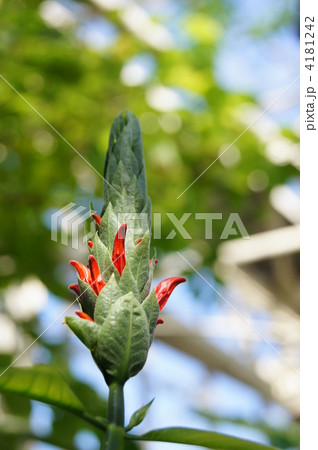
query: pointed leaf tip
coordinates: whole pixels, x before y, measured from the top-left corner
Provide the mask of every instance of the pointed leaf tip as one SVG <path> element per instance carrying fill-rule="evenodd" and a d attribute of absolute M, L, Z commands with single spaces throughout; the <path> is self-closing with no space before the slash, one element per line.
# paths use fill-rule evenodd
<path fill-rule="evenodd" d="M 144 419 L 146 415 L 154 400 L 153 398 L 151 401 L 142 407 L 135 411 L 131 417 L 130 421 L 128 425 L 125 430 L 127 432 L 129 431 L 141 423 Z"/>

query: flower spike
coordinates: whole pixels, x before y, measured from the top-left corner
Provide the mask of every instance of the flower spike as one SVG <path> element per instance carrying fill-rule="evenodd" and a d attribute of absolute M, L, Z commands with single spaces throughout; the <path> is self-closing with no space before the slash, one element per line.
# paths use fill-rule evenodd
<path fill-rule="evenodd" d="M 119 228 L 114 240 L 114 244 L 113 248 L 112 259 L 114 265 L 118 271 L 121 277 L 126 264 L 125 251 L 125 240 L 127 228 L 127 224 L 123 223 Z"/>
<path fill-rule="evenodd" d="M 94 221 L 94 236 L 88 238 L 86 251 L 88 255 L 83 264 L 77 261 L 70 261 L 78 273 L 78 282 L 69 287 L 77 294 L 76 300 L 81 304 L 73 317 L 66 317 L 65 323 L 90 351 L 108 386 L 116 388 L 112 393 L 121 401 L 121 390 L 127 380 L 137 374 L 143 367 L 146 361 L 149 348 L 153 340 L 156 326 L 164 323 L 160 315 L 175 287 L 186 280 L 181 277 L 172 277 L 161 281 L 155 289 L 151 289 L 155 267 L 158 262 L 156 255 L 151 248 L 151 202 L 147 192 L 145 168 L 142 147 L 142 132 L 137 118 L 129 111 L 124 111 L 117 116 L 111 128 L 108 150 L 105 163 L 103 189 L 104 187 L 102 212 L 98 215 L 92 206 L 88 214 L 90 224 Z M 126 219 L 117 220 L 124 215 L 133 214 L 142 219 L 142 234 L 138 226 L 128 227 Z M 109 408 L 109 424 L 118 411 L 114 401 L 115 409 Z M 109 442 L 113 441 L 110 427 Z M 89 229 L 85 226 L 86 236 Z"/>
<path fill-rule="evenodd" d="M 76 314 L 82 319 L 88 320 L 92 322 L 94 322 L 92 318 L 87 314 L 82 311 L 75 311 Z"/>

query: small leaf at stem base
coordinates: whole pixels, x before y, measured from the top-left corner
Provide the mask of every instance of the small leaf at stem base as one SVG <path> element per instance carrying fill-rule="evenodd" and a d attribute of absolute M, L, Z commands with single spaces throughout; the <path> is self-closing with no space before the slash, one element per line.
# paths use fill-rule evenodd
<path fill-rule="evenodd" d="M 128 425 L 125 430 L 128 431 L 129 431 L 141 423 L 144 419 L 148 411 L 154 400 L 153 398 L 151 401 L 142 407 L 135 411 L 131 417 L 130 421 Z"/>

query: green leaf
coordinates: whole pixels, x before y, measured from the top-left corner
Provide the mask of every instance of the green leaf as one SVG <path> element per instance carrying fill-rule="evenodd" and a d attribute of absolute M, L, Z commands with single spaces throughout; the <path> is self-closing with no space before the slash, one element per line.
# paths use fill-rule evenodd
<path fill-rule="evenodd" d="M 150 250 L 149 246 L 150 242 L 150 235 L 149 230 L 143 237 L 141 242 L 134 247 L 128 254 L 128 256 L 131 272 L 136 282 L 139 293 L 143 293 L 143 289 L 149 277 L 149 262 Z"/>
<path fill-rule="evenodd" d="M 215 450 L 277 450 L 276 448 L 246 440 L 233 437 L 218 433 L 187 428 L 174 427 L 172 428 L 167 428 L 154 430 L 140 436 L 127 435 L 126 438 L 130 439 L 146 441 L 153 441 L 177 443 L 191 445 L 195 445 Z"/>
<path fill-rule="evenodd" d="M 40 365 L 31 367 L 17 368 L 11 367 L 0 376 L 0 391 L 3 392 L 17 394 L 53 405 L 72 412 L 77 411 L 85 411 L 82 404 L 72 391 L 60 373 L 51 367 Z"/>
<path fill-rule="evenodd" d="M 97 233 L 96 233 L 94 238 L 92 252 L 93 256 L 96 258 L 99 268 L 101 274 L 104 281 L 107 282 L 111 276 L 114 271 L 114 267 L 112 261 L 112 259 L 107 247 L 103 243 L 99 237 Z"/>
<path fill-rule="evenodd" d="M 92 218 L 87 218 L 89 219 L 86 219 L 84 227 L 84 234 L 85 236 L 89 236 L 91 232 L 91 230 Z"/>
<path fill-rule="evenodd" d="M 263 422 L 252 422 L 248 421 L 238 418 L 232 418 L 216 415 L 209 412 L 201 411 L 196 411 L 199 415 L 210 421 L 214 424 L 220 422 L 224 422 L 242 426 L 258 430 L 264 433 L 268 436 L 270 440 L 272 445 L 278 445 L 283 448 L 295 448 L 299 447 L 300 439 L 300 428 L 299 423 L 295 422 L 290 423 L 283 427 L 272 427 L 268 425 Z"/>
<path fill-rule="evenodd" d="M 65 317 L 65 321 L 67 325 L 73 332 L 82 342 L 86 347 L 92 350 L 96 347 L 97 343 L 98 335 L 100 328 L 96 323 L 91 321 L 76 317 Z"/>
<path fill-rule="evenodd" d="M 79 301 L 82 307 L 82 310 L 91 317 L 93 317 L 97 296 L 96 294 L 89 284 L 82 280 L 78 277 L 78 282 L 81 292 L 81 294 L 79 298 Z"/>
<path fill-rule="evenodd" d="M 126 429 L 127 433 L 129 431 L 141 423 L 144 419 L 148 411 L 154 400 L 153 398 L 150 402 L 145 405 L 134 412 Z"/>
<path fill-rule="evenodd" d="M 43 365 L 38 365 L 31 367 L 16 368 L 11 367 L 0 375 L 0 392 L 15 394 L 45 403 L 73 413 L 85 420 L 104 430 L 106 428 L 99 419 L 89 415 L 81 402 L 71 389 L 59 371 L 51 367 Z"/>
<path fill-rule="evenodd" d="M 94 317 L 96 323 L 101 325 L 105 320 L 108 314 L 112 304 L 122 296 L 122 293 L 116 281 L 114 274 L 113 274 L 110 279 L 102 290 L 97 298 Z"/>
<path fill-rule="evenodd" d="M 109 144 L 106 158 L 104 174 L 105 181 L 104 184 L 104 200 L 106 205 L 111 202 L 115 211 L 122 212 L 122 199 L 118 194 L 124 196 L 124 191 L 131 192 L 131 184 L 135 176 L 136 179 L 136 188 L 137 201 L 132 202 L 136 212 L 140 212 L 144 206 L 146 198 L 146 182 L 145 171 L 142 147 L 142 138 L 140 125 L 138 119 L 129 111 L 125 111 L 120 113 L 115 119 L 112 125 L 109 140 Z M 119 203 L 117 209 L 117 201 Z"/>
<path fill-rule="evenodd" d="M 133 276 L 132 271 L 131 273 L 130 263 L 128 259 L 126 259 L 126 264 L 123 272 L 119 280 L 118 284 L 121 290 L 125 293 L 132 292 L 139 301 L 140 297 L 140 293 L 138 289 L 136 281 Z"/>
<path fill-rule="evenodd" d="M 145 363 L 147 357 L 149 346 L 149 334 L 147 318 L 145 313 L 142 307 L 131 292 L 118 300 L 112 305 L 105 321 L 100 330 L 97 347 L 93 354 L 95 361 L 102 371 L 108 383 L 115 379 L 118 382 L 124 382 L 139 372 Z"/>
<path fill-rule="evenodd" d="M 159 314 L 159 306 L 155 293 L 154 288 L 152 291 L 144 301 L 143 300 L 142 306 L 147 316 L 150 335 L 150 341 L 149 345 L 151 345 L 153 338 L 154 332 L 158 318 Z"/>
<path fill-rule="evenodd" d="M 100 239 L 104 245 L 108 248 L 110 254 L 112 253 L 115 236 L 118 230 L 119 226 L 118 219 L 114 211 L 111 203 L 109 203 L 103 216 L 101 222 L 99 229 L 99 235 Z"/>

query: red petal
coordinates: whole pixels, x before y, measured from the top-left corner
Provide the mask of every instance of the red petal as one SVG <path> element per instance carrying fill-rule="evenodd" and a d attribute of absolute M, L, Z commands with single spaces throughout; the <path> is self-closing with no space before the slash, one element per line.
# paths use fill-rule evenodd
<path fill-rule="evenodd" d="M 68 287 L 75 292 L 78 297 L 82 294 L 81 293 L 80 288 L 78 284 L 72 284 Z"/>
<path fill-rule="evenodd" d="M 92 214 L 93 219 L 95 220 L 98 226 L 100 226 L 101 221 L 101 217 L 98 215 L 94 213 L 95 214 Z"/>
<path fill-rule="evenodd" d="M 112 261 L 121 276 L 126 264 L 125 251 L 125 240 L 127 228 L 127 224 L 125 223 L 120 226 L 118 231 L 116 234 L 114 241 L 113 251 L 112 256 Z"/>
<path fill-rule="evenodd" d="M 87 241 L 87 244 L 92 250 L 93 246 L 93 241 Z"/>
<path fill-rule="evenodd" d="M 75 312 L 80 318 L 94 322 L 92 318 L 87 314 L 81 311 L 75 311 Z"/>
<path fill-rule="evenodd" d="M 138 245 L 142 240 L 142 238 L 139 238 L 135 245 Z"/>
<path fill-rule="evenodd" d="M 156 325 L 161 324 L 165 323 L 164 322 L 163 319 L 159 317 L 157 321 Z"/>
<path fill-rule="evenodd" d="M 155 294 L 157 298 L 159 305 L 159 307 L 160 311 L 161 311 L 167 302 L 172 292 L 177 285 L 181 283 L 186 281 L 186 279 L 182 277 L 172 277 L 164 280 L 158 284 L 155 290 Z"/>
<path fill-rule="evenodd" d="M 92 279 L 90 283 L 96 294 L 98 295 L 105 285 L 105 283 L 102 278 L 97 261 L 93 255 L 89 255 L 89 265 Z"/>
<path fill-rule="evenodd" d="M 90 269 L 89 271 L 88 267 L 81 263 L 77 261 L 71 259 L 70 264 L 75 267 L 78 272 L 80 279 L 90 284 L 91 278 Z"/>

